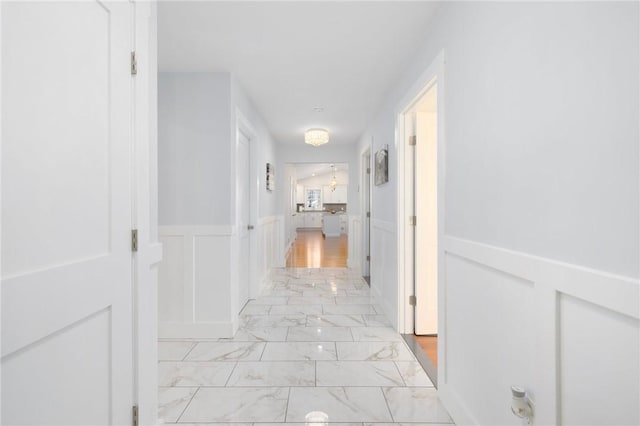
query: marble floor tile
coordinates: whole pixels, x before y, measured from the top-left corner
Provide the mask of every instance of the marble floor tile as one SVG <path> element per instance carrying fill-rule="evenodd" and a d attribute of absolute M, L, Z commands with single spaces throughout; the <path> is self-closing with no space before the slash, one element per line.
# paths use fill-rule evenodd
<path fill-rule="evenodd" d="M 178 361 L 183 360 L 186 355 L 193 349 L 197 342 L 189 341 L 160 341 L 158 344 L 158 360 L 163 361 Z"/>
<path fill-rule="evenodd" d="M 325 290 L 319 289 L 308 290 L 304 290 L 302 296 L 306 297 L 325 296 L 346 296 L 347 294 L 345 290 L 333 289 L 330 288 Z"/>
<path fill-rule="evenodd" d="M 251 387 L 266 386 L 272 387 L 281 386 L 314 386 L 315 382 L 315 363 L 312 361 L 276 361 L 272 362 L 263 361 L 259 362 L 239 362 L 230 377 L 227 386 L 247 386 Z"/>
<path fill-rule="evenodd" d="M 344 297 L 340 296 L 336 296 L 336 304 L 361 304 L 365 305 L 374 303 L 375 300 L 369 296 L 346 296 Z"/>
<path fill-rule="evenodd" d="M 369 288 L 367 287 L 366 289 L 354 290 L 345 290 L 346 296 L 359 297 L 371 297 L 371 292 Z"/>
<path fill-rule="evenodd" d="M 330 327 L 339 326 L 344 327 L 361 326 L 365 326 L 365 322 L 361 315 L 307 315 L 306 327 Z"/>
<path fill-rule="evenodd" d="M 298 341 L 314 342 L 319 341 L 354 341 L 349 327 L 290 327 L 288 336 L 286 340 L 291 342 Z"/>
<path fill-rule="evenodd" d="M 253 305 L 280 305 L 287 304 L 288 300 L 288 297 L 264 296 L 265 297 L 260 297 L 256 299 L 251 300 L 248 302 L 248 306 Z"/>
<path fill-rule="evenodd" d="M 335 342 L 268 342 L 261 359 L 263 361 L 307 360 L 337 360 Z"/>
<path fill-rule="evenodd" d="M 322 305 L 274 305 L 270 313 L 273 315 L 317 315 L 322 314 Z"/>
<path fill-rule="evenodd" d="M 197 423 L 212 422 L 284 422 L 286 414 L 289 388 L 200 388 L 180 418 L 180 422 L 192 422 Z"/>
<path fill-rule="evenodd" d="M 227 339 L 220 339 L 219 342 L 236 341 L 240 342 L 245 341 L 285 341 L 289 327 L 250 327 L 244 326 L 239 328 L 233 338 Z"/>
<path fill-rule="evenodd" d="M 286 418 L 286 422 L 308 422 L 307 415 L 313 412 L 321 412 L 326 414 L 327 418 L 326 422 L 390 422 L 392 419 L 380 388 L 376 387 L 299 387 L 291 388 Z"/>
<path fill-rule="evenodd" d="M 200 342 L 189 354 L 185 360 L 190 361 L 244 361 L 259 360 L 263 351 L 265 346 L 265 342 Z"/>
<path fill-rule="evenodd" d="M 158 382 L 160 387 L 183 387 L 206 386 L 224 386 L 229 378 L 236 364 L 232 362 L 172 362 L 158 362 Z"/>
<path fill-rule="evenodd" d="M 415 357 L 402 341 L 394 342 L 336 342 L 338 360 L 357 360 L 380 361 L 415 361 Z"/>
<path fill-rule="evenodd" d="M 252 329 L 262 327 L 280 327 L 301 326 L 305 326 L 307 322 L 307 315 L 301 314 L 296 315 L 247 315 L 240 318 L 240 326 L 243 327 Z"/>
<path fill-rule="evenodd" d="M 323 313 L 326 314 L 341 315 L 364 314 L 378 314 L 372 305 L 351 304 L 353 305 L 335 305 L 323 305 Z"/>
<path fill-rule="evenodd" d="M 185 408 L 187 406 L 198 389 L 197 387 L 190 388 L 184 387 L 160 387 L 158 393 L 158 419 L 168 423 L 175 423 L 179 419 Z"/>
<path fill-rule="evenodd" d="M 265 315 L 270 313 L 271 305 L 263 305 L 251 304 L 247 304 L 242 310 L 240 314 L 241 315 Z"/>
<path fill-rule="evenodd" d="M 404 381 L 406 386 L 411 387 L 435 387 L 431 381 L 427 375 L 424 370 L 418 362 L 396 362 L 399 371 Z"/>
<path fill-rule="evenodd" d="M 290 297 L 288 304 L 291 305 L 314 305 L 331 304 L 335 304 L 336 297 L 328 295 L 326 296 L 319 296 L 305 297 L 307 296 L 299 297 Z"/>
<path fill-rule="evenodd" d="M 303 290 L 297 290 L 287 289 L 281 290 L 271 289 L 269 290 L 264 290 L 262 294 L 262 296 L 269 297 L 280 297 L 282 296 L 286 297 L 295 296 L 302 296 L 304 295 Z"/>
<path fill-rule="evenodd" d="M 363 423 L 344 423 L 326 422 L 318 421 L 320 422 L 313 421 L 310 421 L 302 423 L 254 423 L 254 426 L 309 426 L 313 425 L 322 426 L 363 426 Z"/>
<path fill-rule="evenodd" d="M 452 420 L 437 396 L 437 392 L 434 388 L 420 387 L 395 387 L 391 388 L 382 388 L 393 418 L 397 422 L 414 422 L 437 423 L 452 423 Z"/>
<path fill-rule="evenodd" d="M 393 362 L 385 361 L 318 361 L 316 364 L 316 386 L 404 386 L 403 380 L 396 366 Z"/>
<path fill-rule="evenodd" d="M 354 335 L 354 341 L 402 341 L 402 337 L 391 327 L 352 327 L 353 337 Z"/>
<path fill-rule="evenodd" d="M 385 315 L 379 314 L 364 314 L 363 317 L 367 327 L 390 327 L 391 323 Z"/>

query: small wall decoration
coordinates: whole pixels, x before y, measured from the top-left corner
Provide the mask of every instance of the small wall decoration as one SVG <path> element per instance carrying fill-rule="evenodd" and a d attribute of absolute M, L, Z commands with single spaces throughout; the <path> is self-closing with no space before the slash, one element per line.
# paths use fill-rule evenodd
<path fill-rule="evenodd" d="M 275 186 L 275 182 L 274 169 L 272 164 L 270 163 L 266 163 L 266 189 L 269 191 L 273 191 Z"/>
<path fill-rule="evenodd" d="M 378 186 L 388 182 L 389 179 L 388 174 L 388 145 L 384 145 L 382 148 L 375 153 L 374 162 L 374 172 L 375 170 L 374 181 L 375 185 Z"/>

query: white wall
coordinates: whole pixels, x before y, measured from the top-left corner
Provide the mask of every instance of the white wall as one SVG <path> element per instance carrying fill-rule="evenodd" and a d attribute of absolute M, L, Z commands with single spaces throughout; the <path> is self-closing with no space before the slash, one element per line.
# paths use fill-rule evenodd
<path fill-rule="evenodd" d="M 509 402 L 509 384 L 525 385 L 537 401 L 538 424 L 638 424 L 639 308 L 638 304 L 639 250 L 639 45 L 638 4 L 606 2 L 570 3 L 489 3 L 453 2 L 444 4 L 432 19 L 424 44 L 362 138 L 359 152 L 373 139 L 374 152 L 384 143 L 390 143 L 390 183 L 373 189 L 372 243 L 396 239 L 396 150 L 393 144 L 399 101 L 440 51 L 444 51 L 446 190 L 445 236 L 446 262 L 446 308 L 444 374 L 439 377 L 441 395 L 459 423 L 496 424 L 520 424 L 505 408 Z M 373 293 L 386 297 L 397 290 L 397 276 L 381 276 L 385 271 L 397 269 L 396 252 L 384 254 L 385 266 L 371 272 Z M 390 307 L 386 313 L 397 316 L 397 308 Z M 622 354 L 615 361 L 610 358 L 612 352 Z M 376 260 L 376 247 L 372 247 L 372 262 Z"/>
<path fill-rule="evenodd" d="M 159 225 L 217 225 L 230 224 L 232 220 L 231 200 L 231 144 L 230 75 L 226 73 L 172 73 L 161 72 L 158 79 L 159 101 L 158 109 L 159 175 Z"/>
<path fill-rule="evenodd" d="M 239 256 L 236 210 L 236 140 L 239 114 L 246 119 L 254 134 L 250 142 L 253 195 L 250 217 L 255 229 L 251 244 L 255 253 L 281 253 L 283 240 L 278 238 L 282 218 L 276 216 L 276 195 L 265 189 L 265 163 L 275 163 L 275 147 L 269 132 L 238 81 L 229 73 L 163 73 L 159 75 L 159 188 L 160 238 L 165 248 L 164 260 L 159 269 L 159 301 L 160 337 L 231 337 L 237 328 L 237 302 L 234 296 L 238 278 Z M 250 255 L 253 280 L 250 284 L 250 296 L 255 297 L 270 269 L 281 263 L 282 255 L 264 259 Z"/>

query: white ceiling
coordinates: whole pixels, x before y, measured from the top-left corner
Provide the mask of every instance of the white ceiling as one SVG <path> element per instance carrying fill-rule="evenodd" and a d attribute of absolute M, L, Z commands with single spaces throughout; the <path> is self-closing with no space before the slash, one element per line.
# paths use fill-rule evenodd
<path fill-rule="evenodd" d="M 435 2 L 363 2 L 318 2 L 308 1 L 286 2 L 220 2 L 160 1 L 158 7 L 159 67 L 161 71 L 229 71 L 235 74 L 264 119 L 275 140 L 280 143 L 302 143 L 304 129 L 322 126 L 330 131 L 330 143 L 355 143 L 379 107 L 384 98 L 411 59 L 411 55 L 424 41 L 430 18 L 439 4 Z M 314 112 L 314 107 L 324 107 L 324 112 Z"/>

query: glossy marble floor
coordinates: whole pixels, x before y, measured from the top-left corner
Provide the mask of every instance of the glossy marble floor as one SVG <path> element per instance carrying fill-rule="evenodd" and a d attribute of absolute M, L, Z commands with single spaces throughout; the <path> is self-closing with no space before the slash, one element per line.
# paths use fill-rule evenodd
<path fill-rule="evenodd" d="M 260 298 L 249 302 L 241 314 L 241 328 L 233 339 L 165 340 L 159 341 L 159 416 L 165 423 L 192 424 L 315 424 L 338 423 L 363 425 L 401 423 L 438 425 L 451 424 L 452 420 L 440 402 L 434 387 L 401 338 L 391 327 L 380 309 L 370 297 L 370 291 L 364 280 L 345 269 L 288 269 L 275 270 L 272 279 Z"/>

